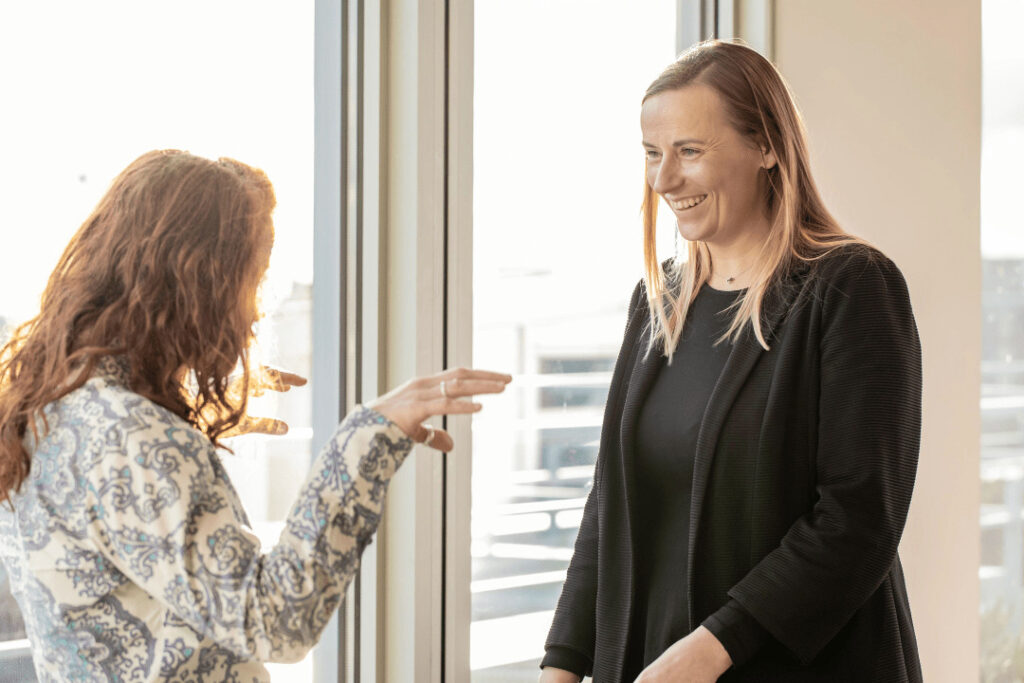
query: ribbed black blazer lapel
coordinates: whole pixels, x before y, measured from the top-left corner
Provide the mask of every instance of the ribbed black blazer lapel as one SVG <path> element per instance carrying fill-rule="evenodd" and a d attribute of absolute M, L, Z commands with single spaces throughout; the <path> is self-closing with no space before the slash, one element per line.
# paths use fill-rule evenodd
<path fill-rule="evenodd" d="M 666 359 L 657 348 L 646 354 L 650 328 L 648 305 L 639 305 L 630 325 L 633 335 L 627 332 L 626 339 L 632 339 L 632 365 L 626 381 L 626 393 L 622 403 L 618 450 L 618 471 L 623 482 L 626 524 L 625 529 L 629 542 L 627 547 L 619 550 L 627 553 L 624 569 L 629 569 L 619 576 L 626 581 L 629 588 L 629 599 L 622 604 L 626 611 L 616 620 L 628 635 L 636 593 L 635 570 L 636 545 L 634 496 L 636 491 L 634 474 L 635 436 L 640 409 Z M 610 654 L 611 664 L 614 671 L 621 672 L 624 664 L 625 647 Z"/>
<path fill-rule="evenodd" d="M 622 412 L 622 419 L 620 433 L 621 472 L 626 491 L 627 513 L 627 520 L 630 543 L 631 558 L 635 558 L 635 476 L 633 464 L 635 460 L 635 437 L 640 410 L 660 370 L 666 364 L 666 357 L 656 348 L 646 355 L 648 334 L 644 334 L 637 342 L 634 351 L 637 357 L 630 379 Z M 631 577 L 630 585 L 636 591 Z"/>
<path fill-rule="evenodd" d="M 748 323 L 738 340 L 733 346 L 709 399 L 699 430 L 697 440 L 691 494 L 687 562 L 688 630 L 692 631 L 695 627 L 694 610 L 695 599 L 694 592 L 693 569 L 696 541 L 701 521 L 701 513 L 713 460 L 722 426 L 741 389 L 760 358 L 766 353 Z M 777 285 L 767 292 L 762 302 L 762 333 L 770 347 L 773 342 L 773 331 L 777 330 L 790 303 L 785 295 L 789 288 Z M 755 439 L 759 436 L 752 433 L 751 438 Z"/>
<path fill-rule="evenodd" d="M 709 399 L 698 433 L 691 493 L 690 524 L 688 538 L 687 584 L 689 631 L 694 629 L 693 562 L 702 506 L 706 492 L 711 465 L 722 426 L 740 391 L 764 350 L 748 324 L 740 338 L 733 346 Z M 633 352 L 636 358 L 630 377 L 622 412 L 620 438 L 620 471 L 626 492 L 628 529 L 631 561 L 635 556 L 635 476 L 633 464 L 635 460 L 635 439 L 640 410 L 666 360 L 665 356 L 656 348 L 646 355 L 650 327 L 648 323 Z M 771 346 L 773 333 L 781 322 L 790 302 L 785 293 L 794 291 L 789 287 L 776 285 L 767 292 L 762 303 L 761 319 L 766 340 Z M 631 592 L 635 592 L 634 580 L 630 577 Z"/>

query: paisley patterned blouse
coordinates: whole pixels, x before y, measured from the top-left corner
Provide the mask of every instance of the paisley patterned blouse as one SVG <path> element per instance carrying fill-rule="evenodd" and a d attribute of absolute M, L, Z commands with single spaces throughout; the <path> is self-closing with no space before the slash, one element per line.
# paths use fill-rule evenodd
<path fill-rule="evenodd" d="M 31 471 L 18 494 L 12 495 L 13 509 L 0 505 L 0 550 L 32 644 L 35 668 L 41 681 L 152 681 L 269 681 L 262 662 L 297 662 L 308 652 L 335 611 L 378 524 L 388 483 L 411 449 L 413 443 L 395 423 L 362 405 L 347 416 L 314 462 L 275 547 L 263 552 L 210 440 L 174 414 L 126 388 L 126 369 L 107 357 L 84 385 L 46 407 L 49 429 L 35 446 L 30 437 Z"/>

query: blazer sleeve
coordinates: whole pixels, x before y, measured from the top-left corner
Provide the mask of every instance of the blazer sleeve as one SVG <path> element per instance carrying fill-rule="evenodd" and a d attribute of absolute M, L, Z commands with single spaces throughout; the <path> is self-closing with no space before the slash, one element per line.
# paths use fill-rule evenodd
<path fill-rule="evenodd" d="M 603 448 L 598 453 L 593 484 L 587 498 L 573 553 L 545 645 L 546 653 L 540 667 L 552 666 L 568 670 L 582 677 L 592 673 L 596 636 L 596 599 L 598 575 L 598 542 L 599 494 L 603 462 L 606 458 Z M 616 419 L 618 411 L 611 409 L 618 388 L 623 381 L 624 368 L 628 359 L 631 339 L 625 338 L 618 356 L 611 385 L 602 429 L 609 429 L 609 419 Z M 641 280 L 633 292 L 627 319 L 627 330 L 640 302 L 644 286 Z"/>
<path fill-rule="evenodd" d="M 812 508 L 793 523 L 779 544 L 727 592 L 806 666 L 878 588 L 894 563 L 907 515 L 916 476 L 920 439 L 922 378 L 921 347 L 906 282 L 894 263 L 875 249 L 864 257 L 859 251 L 832 269 L 823 294 L 820 345 L 820 386 L 816 459 L 816 499 Z"/>
<path fill-rule="evenodd" d="M 769 633 L 750 615 L 742 607 L 736 600 L 731 598 L 727 603 L 706 618 L 701 624 L 706 628 L 720 641 L 732 660 L 732 667 L 739 667 L 745 663 L 772 638 Z"/>

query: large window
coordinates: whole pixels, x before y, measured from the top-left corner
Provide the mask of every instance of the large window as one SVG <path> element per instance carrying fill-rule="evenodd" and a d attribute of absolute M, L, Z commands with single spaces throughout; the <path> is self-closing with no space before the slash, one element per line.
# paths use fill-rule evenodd
<path fill-rule="evenodd" d="M 277 238 L 263 294 L 266 316 L 259 326 L 259 349 L 265 361 L 309 376 L 311 372 L 311 299 L 313 245 L 313 3 L 234 0 L 143 3 L 130 0 L 85 2 L 5 3 L 0 12 L 0 84 L 5 103 L 0 130 L 0 186 L 3 190 L 2 223 L 6 257 L 0 271 L 0 328 L 8 328 L 34 315 L 47 277 L 68 240 L 121 169 L 141 153 L 156 148 L 179 148 L 209 157 L 228 156 L 264 169 L 274 184 L 279 204 L 275 215 Z M 223 458 L 263 545 L 275 544 L 283 519 L 307 470 L 310 456 L 312 385 L 281 395 L 269 395 L 254 402 L 253 413 L 283 417 L 292 427 L 287 437 L 242 437 L 232 444 L 237 454 Z M 0 568 L 0 682 L 34 680 L 23 624 Z M 274 681 L 311 681 L 312 656 L 297 665 L 269 665 Z"/>
<path fill-rule="evenodd" d="M 1015 33 L 1024 22 L 1024 5 L 1013 0 L 984 0 L 982 7 L 983 64 L 983 109 L 981 208 L 982 285 L 981 514 L 981 565 L 980 569 L 981 625 L 981 680 L 987 682 L 1024 680 L 1024 213 L 1019 204 L 1020 161 L 1024 156 L 1024 89 L 1020 78 L 1024 70 L 1024 54 Z"/>
<path fill-rule="evenodd" d="M 676 1 L 656 0 L 628 3 L 533 0 L 523 3 L 477 3 L 475 7 L 473 364 L 512 372 L 516 376 L 505 395 L 490 401 L 473 423 L 471 680 L 478 681 L 534 680 L 591 482 L 607 386 L 622 337 L 629 296 L 642 272 L 640 205 L 644 167 L 639 125 L 640 102 L 645 88 L 676 55 Z M 674 224 L 664 228 L 665 250 L 672 250 Z"/>

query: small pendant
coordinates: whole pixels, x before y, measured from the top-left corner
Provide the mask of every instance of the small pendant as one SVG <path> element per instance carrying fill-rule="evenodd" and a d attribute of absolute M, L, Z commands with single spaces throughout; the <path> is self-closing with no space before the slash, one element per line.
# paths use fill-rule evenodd
<path fill-rule="evenodd" d="M 732 283 L 735 279 L 735 277 L 730 277 L 726 279 L 727 283 Z"/>

